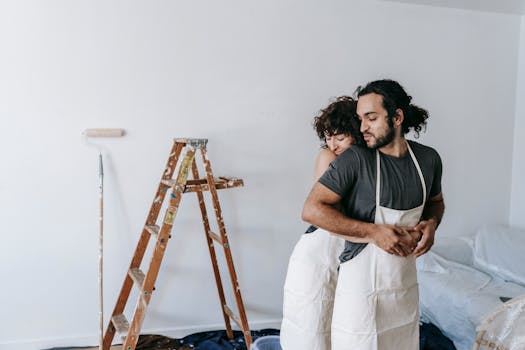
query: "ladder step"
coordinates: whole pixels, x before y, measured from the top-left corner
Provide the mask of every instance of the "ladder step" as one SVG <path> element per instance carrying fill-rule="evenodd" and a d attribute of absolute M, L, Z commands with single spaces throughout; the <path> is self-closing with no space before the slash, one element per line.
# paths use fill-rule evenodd
<path fill-rule="evenodd" d="M 223 242 L 220 236 L 210 230 L 209 232 L 208 230 L 208 235 L 214 240 L 220 244 L 221 244 L 222 246 Z"/>
<path fill-rule="evenodd" d="M 158 235 L 159 231 L 160 231 L 160 227 L 157 225 L 146 225 L 145 228 L 150 234 L 154 235 Z"/>
<path fill-rule="evenodd" d="M 177 138 L 176 137 L 175 142 L 185 144 L 183 145 L 188 145 L 194 148 L 201 149 L 206 147 L 208 140 L 208 139 L 187 138 Z"/>
<path fill-rule="evenodd" d="M 236 187 L 240 187 L 244 186 L 243 180 L 235 178 L 229 177 L 217 177 L 219 178 L 214 178 L 215 188 L 219 190 L 222 189 L 226 189 Z M 207 179 L 199 179 L 195 180 L 186 180 L 186 186 L 184 190 L 185 193 L 190 192 L 205 191 L 209 191 L 208 183 Z M 164 179 L 160 181 L 164 186 L 169 187 L 173 187 L 176 183 L 176 179 Z"/>
<path fill-rule="evenodd" d="M 129 275 L 135 283 L 141 289 L 144 283 L 145 275 L 139 268 L 131 268 L 129 271 Z"/>
<path fill-rule="evenodd" d="M 128 333 L 129 329 L 129 323 L 126 318 L 124 314 L 121 314 L 113 316 L 111 320 L 117 332 L 123 334 Z"/>
<path fill-rule="evenodd" d="M 172 186 L 176 183 L 176 179 L 162 179 L 161 182 L 161 184 L 166 186 L 167 187 L 174 187 Z"/>
<path fill-rule="evenodd" d="M 214 178 L 215 183 L 215 187 L 218 189 L 225 189 L 244 186 L 244 183 L 242 179 L 235 178 L 231 177 L 217 177 L 219 178 Z"/>
<path fill-rule="evenodd" d="M 160 227 L 157 225 L 146 225 L 145 227 L 146 231 L 147 231 L 152 235 L 158 236 L 158 235 L 160 231 Z M 172 237 L 170 233 L 168 237 L 170 238 Z"/>
<path fill-rule="evenodd" d="M 224 309 L 226 313 L 237 325 L 240 329 L 243 329 L 243 327 L 239 319 L 227 305 L 224 305 Z"/>

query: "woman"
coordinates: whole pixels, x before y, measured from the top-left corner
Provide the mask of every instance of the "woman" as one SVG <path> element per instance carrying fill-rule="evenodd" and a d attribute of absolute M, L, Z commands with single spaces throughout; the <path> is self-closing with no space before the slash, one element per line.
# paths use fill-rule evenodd
<path fill-rule="evenodd" d="M 287 275 L 284 287 L 283 318 L 281 328 L 280 337 L 283 350 L 329 350 L 331 346 L 330 331 L 334 296 L 337 279 L 338 258 L 344 247 L 344 240 L 322 229 L 310 226 L 297 243 L 290 258 Z M 315 162 L 314 173 L 314 181 L 318 180 L 335 158 L 354 144 L 362 144 L 362 136 L 359 130 L 360 124 L 356 116 L 356 101 L 349 97 L 343 96 L 338 98 L 324 109 L 314 119 L 314 128 L 323 144 Z"/>

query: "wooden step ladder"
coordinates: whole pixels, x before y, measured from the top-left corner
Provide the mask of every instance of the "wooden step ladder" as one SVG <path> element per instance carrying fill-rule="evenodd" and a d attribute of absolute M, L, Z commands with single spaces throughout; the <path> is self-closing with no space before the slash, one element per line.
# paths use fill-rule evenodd
<path fill-rule="evenodd" d="M 109 349 L 116 333 L 126 334 L 122 350 L 134 350 L 136 346 L 148 304 L 149 304 L 160 267 L 183 193 L 196 192 L 198 198 L 206 238 L 212 264 L 228 338 L 233 340 L 233 334 L 230 319 L 234 321 L 242 331 L 246 342 L 247 350 L 251 346 L 252 340 L 240 291 L 217 193 L 217 190 L 243 186 L 243 180 L 239 179 L 222 177 L 214 178 L 209 160 L 206 155 L 207 139 L 175 139 L 163 174 L 129 268 L 114 309 L 103 338 L 103 350 Z M 214 241 L 223 247 L 239 315 L 235 315 L 226 302 L 220 274 L 214 245 Z M 139 296 L 132 320 L 130 325 L 123 313 L 133 285 L 139 289 Z M 211 231 L 203 193 L 208 190 L 211 195 L 219 230 L 218 234 Z M 155 244 L 150 263 L 144 273 L 140 267 L 150 239 L 153 235 Z M 195 157 L 197 150 L 200 150 L 207 178 L 200 179 Z M 168 208 L 165 213 L 161 226 L 157 225 L 158 216 L 167 193 L 171 189 Z M 177 177 L 173 179 L 173 175 L 183 150 L 186 151 L 179 168 Z M 188 179 L 190 168 L 194 179 Z"/>

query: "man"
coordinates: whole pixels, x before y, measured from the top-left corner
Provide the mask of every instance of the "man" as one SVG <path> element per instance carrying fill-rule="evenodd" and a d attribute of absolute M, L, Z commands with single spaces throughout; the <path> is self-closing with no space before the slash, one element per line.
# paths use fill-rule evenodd
<path fill-rule="evenodd" d="M 418 304 L 418 291 L 415 258 L 427 252 L 433 246 L 435 231 L 443 216 L 444 204 L 441 189 L 441 177 L 442 167 L 439 155 L 431 148 L 405 139 L 405 134 L 412 130 L 417 134 L 425 127 L 428 112 L 410 103 L 411 99 L 400 84 L 391 80 L 379 80 L 368 84 L 358 92 L 357 114 L 361 122 L 361 128 L 367 147 L 352 147 L 339 156 L 314 186 L 306 201 L 302 214 L 303 220 L 336 234 L 346 236 L 347 240 L 344 251 L 340 258 L 341 262 L 335 299 L 332 326 L 332 350 L 382 349 L 397 350 L 415 350 L 419 349 Z M 343 212 L 338 211 L 335 206 L 342 206 Z"/>

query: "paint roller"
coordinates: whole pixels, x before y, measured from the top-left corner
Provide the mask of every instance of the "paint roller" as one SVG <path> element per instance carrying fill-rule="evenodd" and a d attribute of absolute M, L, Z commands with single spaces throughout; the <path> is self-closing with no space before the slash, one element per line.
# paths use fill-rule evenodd
<path fill-rule="evenodd" d="M 86 129 L 83 134 L 87 137 L 121 137 L 125 135 L 125 133 L 124 129 L 114 128 L 93 128 L 89 129 Z"/>
<path fill-rule="evenodd" d="M 103 163 L 102 151 L 100 147 L 96 145 L 94 145 L 99 152 L 99 188 L 98 192 L 99 196 L 99 272 L 98 276 L 99 288 L 99 345 L 99 349 L 103 350 L 103 335 L 104 337 L 103 329 L 104 325 L 103 316 L 103 210 L 104 206 L 103 193 L 103 182 L 104 178 Z M 102 138 L 121 137 L 125 135 L 124 129 L 116 128 L 93 128 L 87 129 L 82 133 L 86 144 L 88 145 L 87 138 Z"/>

